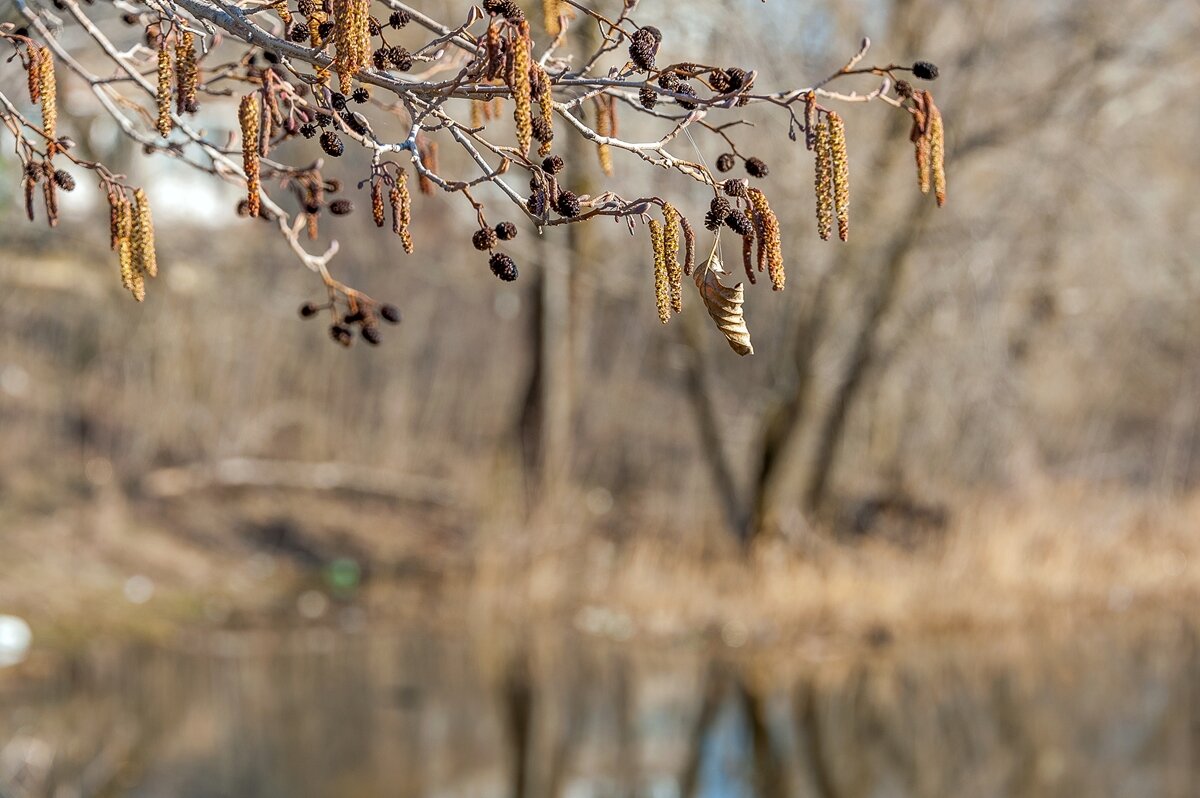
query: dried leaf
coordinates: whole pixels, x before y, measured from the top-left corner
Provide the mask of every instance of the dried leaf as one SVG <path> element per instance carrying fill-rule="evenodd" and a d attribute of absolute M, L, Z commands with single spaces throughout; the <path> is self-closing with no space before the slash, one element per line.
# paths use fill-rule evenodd
<path fill-rule="evenodd" d="M 734 351 L 743 356 L 753 354 L 753 348 L 743 312 L 744 293 L 742 282 L 730 287 L 721 283 L 720 275 L 725 273 L 715 246 L 705 266 L 695 271 L 695 281 L 703 301 L 711 317 Z"/>

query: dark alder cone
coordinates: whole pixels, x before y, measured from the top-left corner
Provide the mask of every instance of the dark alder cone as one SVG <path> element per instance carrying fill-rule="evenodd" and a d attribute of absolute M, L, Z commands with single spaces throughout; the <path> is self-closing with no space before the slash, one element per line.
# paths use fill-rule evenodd
<path fill-rule="evenodd" d="M 381 27 L 379 21 L 374 17 L 372 16 L 368 18 L 368 31 L 371 36 L 379 36 L 381 32 Z"/>
<path fill-rule="evenodd" d="M 377 345 L 381 343 L 382 337 L 380 329 L 377 324 L 364 323 L 361 328 L 361 332 L 362 338 L 372 345 Z"/>
<path fill-rule="evenodd" d="M 542 166 L 545 171 L 553 175 L 560 173 L 565 167 L 565 161 L 561 156 L 553 155 L 543 159 Z"/>
<path fill-rule="evenodd" d="M 399 310 L 395 305 L 389 304 L 380 305 L 379 312 L 380 316 L 386 321 L 392 324 L 398 324 L 401 320 L 401 314 Z"/>
<path fill-rule="evenodd" d="M 914 93 L 913 86 L 908 81 L 902 80 L 897 80 L 895 85 L 897 94 L 902 97 L 907 98 L 912 98 Z"/>
<path fill-rule="evenodd" d="M 929 81 L 936 80 L 939 75 L 939 70 L 937 66 L 930 62 L 926 61 L 918 61 L 913 64 L 912 69 L 914 76 L 920 79 Z"/>
<path fill-rule="evenodd" d="M 644 109 L 653 109 L 656 105 L 658 101 L 658 95 L 653 88 L 647 85 L 643 85 L 639 90 L 639 102 Z"/>
<path fill-rule="evenodd" d="M 414 62 L 411 54 L 406 48 L 399 46 L 394 46 L 389 48 L 388 53 L 388 60 L 394 69 L 403 72 L 408 72 L 412 67 Z"/>
<path fill-rule="evenodd" d="M 655 56 L 662 37 L 657 28 L 648 26 L 640 29 L 632 35 L 629 50 L 630 59 L 640 70 L 647 71 L 653 70 L 655 66 Z"/>
<path fill-rule="evenodd" d="M 493 15 L 501 15 L 511 22 L 518 23 L 524 19 L 524 14 L 520 7 L 512 0 L 484 0 L 483 4 L 485 11 Z"/>
<path fill-rule="evenodd" d="M 731 210 L 730 204 L 726 198 L 722 196 L 717 196 L 710 202 L 710 208 L 705 217 L 705 228 L 715 232 L 721 227 Z"/>
<path fill-rule="evenodd" d="M 735 164 L 735 156 L 731 153 L 724 153 L 717 158 L 716 167 L 718 171 L 723 173 L 732 170 Z"/>
<path fill-rule="evenodd" d="M 315 315 L 319 312 L 319 308 L 312 302 L 306 302 L 300 306 L 299 313 L 302 318 L 309 318 Z"/>
<path fill-rule="evenodd" d="M 501 240 L 507 241 L 515 238 L 518 234 L 518 230 L 515 224 L 506 220 L 496 225 L 495 230 L 495 235 Z"/>
<path fill-rule="evenodd" d="M 497 244 L 497 235 L 491 228 L 482 228 L 475 231 L 472 237 L 472 243 L 475 249 L 482 251 L 491 249 Z"/>
<path fill-rule="evenodd" d="M 75 190 L 76 183 L 73 177 L 66 171 L 59 169 L 54 172 L 53 177 L 54 182 L 63 190 L 69 192 Z"/>
<path fill-rule="evenodd" d="M 372 60 L 374 67 L 378 70 L 383 71 L 389 68 L 389 48 L 381 48 L 374 51 L 372 55 Z"/>
<path fill-rule="evenodd" d="M 354 132 L 360 135 L 365 135 L 368 129 L 366 118 L 362 115 L 356 112 L 351 112 L 343 114 L 343 119 L 348 127 Z"/>
<path fill-rule="evenodd" d="M 752 223 L 743 211 L 733 211 L 727 215 L 725 220 L 730 228 L 740 235 L 750 235 L 754 229 Z"/>
<path fill-rule="evenodd" d="M 316 11 L 316 4 L 311 0 L 298 0 L 297 5 L 297 9 L 298 13 L 304 16 L 310 16 Z"/>
<path fill-rule="evenodd" d="M 536 140 L 543 143 L 552 140 L 554 136 L 553 128 L 551 122 L 546 118 L 539 116 L 534 116 L 531 121 L 532 136 Z"/>
<path fill-rule="evenodd" d="M 330 332 L 331 338 L 342 346 L 347 347 L 351 345 L 353 338 L 351 331 L 345 327 L 339 324 L 335 324 L 330 327 Z"/>
<path fill-rule="evenodd" d="M 769 170 L 767 164 L 757 157 L 751 157 L 745 163 L 746 171 L 752 176 L 756 178 L 765 178 L 769 174 Z"/>
<path fill-rule="evenodd" d="M 369 91 L 364 87 L 357 87 L 352 94 L 353 101 L 360 104 L 367 102 L 370 97 Z"/>
<path fill-rule="evenodd" d="M 318 27 L 318 33 L 323 40 L 328 39 L 333 33 L 335 29 L 335 26 L 333 22 L 321 22 Z"/>
<path fill-rule="evenodd" d="M 526 200 L 526 207 L 530 214 L 536 217 L 541 217 L 545 214 L 546 208 L 546 192 L 538 190 L 533 192 Z"/>
<path fill-rule="evenodd" d="M 673 91 L 680 85 L 680 80 L 677 74 L 673 72 L 662 72 L 659 76 L 657 81 L 660 87 L 668 90 Z"/>
<path fill-rule="evenodd" d="M 736 91 L 744 87 L 748 74 L 745 70 L 735 67 L 730 67 L 723 71 L 728 81 L 728 87 L 726 91 L 731 92 Z"/>
<path fill-rule="evenodd" d="M 743 198 L 748 196 L 748 187 L 743 179 L 729 178 L 723 185 L 723 190 L 726 195 L 733 197 L 738 197 Z"/>
<path fill-rule="evenodd" d="M 295 23 L 288 29 L 287 36 L 289 40 L 295 43 L 301 43 L 307 41 L 309 37 L 309 31 L 307 27 L 299 23 Z"/>
<path fill-rule="evenodd" d="M 339 92 L 331 92 L 330 103 L 333 108 L 338 111 L 344 111 L 346 107 L 346 99 L 345 95 Z"/>
<path fill-rule="evenodd" d="M 307 139 L 313 138 L 316 134 L 316 127 L 311 123 L 303 125 L 299 128 L 299 132 Z"/>
<path fill-rule="evenodd" d="M 675 89 L 676 93 L 692 97 L 696 96 L 695 88 L 685 83 L 681 83 Z M 697 103 L 679 97 L 676 101 L 681 107 L 687 110 L 693 110 L 697 108 Z"/>
<path fill-rule="evenodd" d="M 573 218 L 579 215 L 581 211 L 581 204 L 576 194 L 569 191 L 563 191 L 559 193 L 555 206 L 558 213 L 564 217 Z"/>
<path fill-rule="evenodd" d="M 352 325 L 364 320 L 365 316 L 364 312 L 360 309 L 352 313 L 345 314 L 342 321 L 346 325 Z"/>
<path fill-rule="evenodd" d="M 392 28 L 397 29 L 402 28 L 408 24 L 410 20 L 410 17 L 408 13 L 404 11 L 393 11 L 389 18 L 389 23 Z"/>
<path fill-rule="evenodd" d="M 718 92 L 723 93 L 729 91 L 729 78 L 727 73 L 723 70 L 718 69 L 710 73 L 708 81 L 712 88 Z"/>
<path fill-rule="evenodd" d="M 329 210 L 333 215 L 342 216 L 347 215 L 353 212 L 353 203 L 348 199 L 337 199 L 329 204 Z"/>
<path fill-rule="evenodd" d="M 517 266 L 511 257 L 502 252 L 494 252 L 489 259 L 489 265 L 492 273 L 504 281 L 509 282 L 516 281 L 518 274 Z"/>
<path fill-rule="evenodd" d="M 324 131 L 320 137 L 320 144 L 323 150 L 329 155 L 333 157 L 338 157 L 342 155 L 344 151 L 344 146 L 342 141 L 335 131 Z"/>

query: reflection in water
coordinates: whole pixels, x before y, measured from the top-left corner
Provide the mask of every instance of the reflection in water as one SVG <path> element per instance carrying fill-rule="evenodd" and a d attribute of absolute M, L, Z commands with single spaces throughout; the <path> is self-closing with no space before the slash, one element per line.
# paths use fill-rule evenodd
<path fill-rule="evenodd" d="M 1200 721 L 1194 686 L 1200 673 L 1194 635 L 1179 627 L 1166 631 L 1103 635 L 1023 649 L 995 644 L 984 650 L 879 650 L 852 658 L 816 661 L 780 651 L 734 660 L 714 658 L 699 650 L 600 645 L 574 636 L 487 645 L 425 633 L 351 635 L 316 629 L 278 636 L 250 633 L 206 635 L 169 649 L 144 647 L 92 651 L 55 679 L 36 687 L 0 680 L 0 796 L 94 796 L 663 796 L 885 796 L 1192 795 Z"/>

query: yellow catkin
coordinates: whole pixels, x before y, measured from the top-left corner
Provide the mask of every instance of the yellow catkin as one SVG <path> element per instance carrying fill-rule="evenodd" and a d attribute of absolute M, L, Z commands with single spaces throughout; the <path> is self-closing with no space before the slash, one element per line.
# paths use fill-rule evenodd
<path fill-rule="evenodd" d="M 677 210 L 666 202 L 663 206 L 663 246 L 666 265 L 668 286 L 670 303 L 672 312 L 679 313 L 682 309 L 682 276 L 683 270 L 679 260 L 679 224 L 680 216 Z"/>
<path fill-rule="evenodd" d="M 288 7 L 286 0 L 278 0 L 271 5 L 285 25 L 289 25 L 293 22 L 293 17 Z"/>
<path fill-rule="evenodd" d="M 110 204 L 110 250 L 117 251 L 121 240 L 122 208 L 123 195 L 110 187 L 108 195 L 108 200 Z"/>
<path fill-rule="evenodd" d="M 822 240 L 827 240 L 831 237 L 834 212 L 833 197 L 833 163 L 829 120 L 823 120 L 816 125 L 814 187 L 816 198 L 816 212 L 819 234 Z"/>
<path fill-rule="evenodd" d="M 672 313 L 667 262 L 665 251 L 665 234 L 662 224 L 652 218 L 649 222 L 649 226 L 654 262 L 654 278 L 657 310 L 661 322 L 665 324 L 669 322 Z"/>
<path fill-rule="evenodd" d="M 944 128 L 943 121 L 939 110 L 933 103 L 931 96 L 928 100 L 930 153 L 929 158 L 931 165 L 933 186 L 938 206 L 944 206 L 947 198 L 947 186 L 944 161 L 945 153 Z"/>
<path fill-rule="evenodd" d="M 481 129 L 484 125 L 484 116 L 486 112 L 487 104 L 483 101 L 476 99 L 470 100 L 471 127 L 475 129 Z"/>
<path fill-rule="evenodd" d="M 389 198 L 393 213 L 393 230 L 401 239 L 403 248 L 406 254 L 412 254 L 414 250 L 414 243 L 410 232 L 411 214 L 411 199 L 407 183 L 407 171 L 398 171 L 396 184 L 390 191 Z"/>
<path fill-rule="evenodd" d="M 178 114 L 193 113 L 197 108 L 198 71 L 194 35 L 191 31 L 181 29 L 176 42 L 176 109 Z"/>
<path fill-rule="evenodd" d="M 557 36 L 562 32 L 561 17 L 563 8 L 562 0 L 543 0 L 543 10 L 544 22 L 547 33 L 551 36 Z"/>
<path fill-rule="evenodd" d="M 614 115 L 610 97 L 598 97 L 596 101 L 597 114 L 596 133 L 603 137 L 612 137 L 614 133 Z M 606 176 L 612 176 L 613 170 L 611 149 L 608 144 L 604 143 L 598 145 L 598 156 L 601 169 Z"/>
<path fill-rule="evenodd" d="M 771 208 L 765 195 L 760 189 L 750 188 L 749 195 L 758 234 L 759 258 L 765 259 L 773 290 L 780 291 L 785 290 L 786 276 L 782 251 L 781 234 L 778 218 Z"/>
<path fill-rule="evenodd" d="M 381 183 L 377 180 L 373 180 L 371 184 L 371 195 L 372 217 L 374 224 L 378 227 L 382 228 L 385 223 L 385 210 Z"/>
<path fill-rule="evenodd" d="M 157 54 L 157 74 L 156 97 L 157 113 L 156 128 L 160 136 L 164 138 L 168 137 L 172 129 L 171 105 L 172 101 L 172 90 L 171 86 L 172 74 L 171 54 L 164 38 L 159 43 Z"/>
<path fill-rule="evenodd" d="M 47 156 L 51 157 L 57 152 L 57 87 L 52 53 L 48 48 L 43 46 L 40 50 L 38 63 L 39 88 L 42 116 L 43 130 L 48 139 Z"/>
<path fill-rule="evenodd" d="M 133 242 L 133 208 L 128 198 L 122 193 L 117 201 L 118 205 L 118 251 L 120 274 L 123 287 L 128 290 L 136 301 L 141 302 L 145 297 L 144 277 L 135 265 Z"/>
<path fill-rule="evenodd" d="M 254 94 L 249 94 L 242 97 L 239 107 L 239 120 L 242 138 L 243 164 L 247 188 L 247 215 L 253 217 L 260 216 L 260 156 L 259 151 L 260 129 L 260 113 L 258 100 Z"/>
<path fill-rule="evenodd" d="M 850 200 L 849 165 L 844 121 L 837 113 L 829 112 L 831 148 L 833 165 L 834 206 L 838 225 L 839 239 L 847 242 L 849 234 L 849 208 Z"/>
<path fill-rule="evenodd" d="M 514 105 L 513 115 L 516 132 L 518 149 L 522 155 L 528 154 L 532 141 L 532 107 L 531 100 L 529 39 L 527 33 L 528 25 L 526 21 L 521 27 L 521 33 L 512 41 L 513 59 L 513 67 L 508 79 L 509 88 L 513 95 Z"/>
<path fill-rule="evenodd" d="M 132 250 L 133 263 L 138 271 L 150 277 L 155 277 L 158 273 L 155 247 L 154 230 L 151 210 L 146 193 L 139 188 L 134 191 L 135 206 L 133 217 Z"/>
<path fill-rule="evenodd" d="M 545 141 L 541 142 L 538 150 L 539 156 L 544 157 L 548 155 L 552 149 L 554 136 L 553 129 L 553 100 L 550 88 L 550 79 L 541 66 L 535 62 L 531 64 L 530 73 L 531 90 L 538 101 L 541 125 L 548 134 Z"/>
<path fill-rule="evenodd" d="M 313 11 L 315 12 L 307 17 L 307 25 L 309 32 L 309 41 L 314 48 L 321 49 L 326 43 L 324 39 L 320 34 L 320 24 L 326 20 L 324 13 L 319 11 Z"/>
<path fill-rule="evenodd" d="M 334 32 L 335 53 L 334 58 L 334 67 L 338 74 L 342 93 L 349 95 L 353 87 L 353 78 L 368 65 L 370 54 L 369 12 L 370 0 L 333 0 Z"/>
<path fill-rule="evenodd" d="M 36 104 L 40 102 L 40 79 L 41 81 L 40 69 L 41 49 L 35 45 L 29 45 L 27 52 L 28 57 L 27 74 L 28 90 L 31 103 Z"/>
<path fill-rule="evenodd" d="M 930 155 L 930 143 L 929 138 L 926 134 L 922 134 L 915 140 L 915 154 L 918 178 L 918 185 L 922 193 L 927 194 L 931 191 L 932 177 Z"/>

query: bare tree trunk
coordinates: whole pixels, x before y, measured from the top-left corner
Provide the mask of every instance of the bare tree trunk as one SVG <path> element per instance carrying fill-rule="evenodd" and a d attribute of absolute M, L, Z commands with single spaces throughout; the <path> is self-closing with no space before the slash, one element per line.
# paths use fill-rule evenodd
<path fill-rule="evenodd" d="M 865 377 L 876 358 L 878 330 L 896 301 L 906 264 L 932 205 L 925 201 L 919 205 L 910 224 L 901 229 L 892 240 L 881 278 L 871 298 L 856 336 L 851 353 L 839 379 L 829 412 L 819 430 L 816 449 L 804 494 L 804 509 L 811 514 L 818 512 L 825 498 L 839 445 L 843 437 L 852 404 L 857 398 Z"/>

